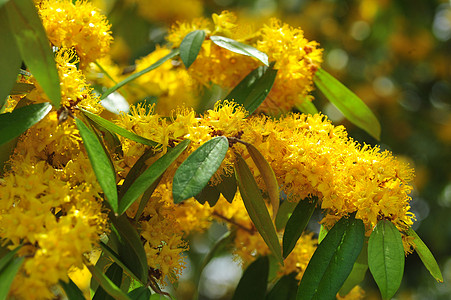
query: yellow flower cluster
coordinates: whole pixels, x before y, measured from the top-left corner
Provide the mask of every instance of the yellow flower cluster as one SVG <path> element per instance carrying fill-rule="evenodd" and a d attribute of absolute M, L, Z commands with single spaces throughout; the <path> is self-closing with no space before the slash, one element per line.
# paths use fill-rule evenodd
<path fill-rule="evenodd" d="M 237 54 L 216 45 L 210 40 L 210 36 L 217 35 L 225 36 L 255 47 L 268 55 L 270 63 L 275 62 L 274 67 L 278 72 L 273 88 L 258 110 L 262 112 L 276 114 L 288 111 L 304 101 L 311 101 L 312 97 L 308 95 L 313 87 L 313 78 L 314 74 L 322 62 L 322 50 L 318 48 L 318 43 L 305 39 L 302 30 L 298 28 L 293 28 L 276 19 L 271 19 L 270 24 L 262 26 L 259 30 L 251 31 L 249 25 L 237 22 L 236 16 L 232 13 L 225 11 L 219 15 L 213 14 L 212 21 L 203 18 L 194 20 L 190 23 L 179 22 L 174 25 L 169 33 L 167 39 L 174 47 L 178 47 L 185 36 L 193 30 L 205 30 L 206 38 L 196 60 L 187 71 L 195 80 L 204 85 L 216 84 L 228 90 L 234 87 L 251 71 L 262 64 L 255 59 L 248 56 Z"/>
<path fill-rule="evenodd" d="M 108 54 L 112 38 L 110 31 L 110 27 L 104 15 L 100 14 L 99 10 L 89 2 L 85 1 L 57 0 L 43 0 L 38 5 L 38 10 L 50 41 L 55 47 L 69 49 L 74 48 L 80 60 L 80 66 L 83 69 L 90 63 Z"/>

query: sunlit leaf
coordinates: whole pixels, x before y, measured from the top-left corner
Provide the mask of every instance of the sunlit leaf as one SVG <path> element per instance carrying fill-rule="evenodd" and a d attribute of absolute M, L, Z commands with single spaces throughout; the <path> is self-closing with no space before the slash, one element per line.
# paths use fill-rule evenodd
<path fill-rule="evenodd" d="M 179 54 L 179 49 L 175 49 L 170 53 L 156 62 L 150 66 L 139 72 L 133 74 L 128 77 L 114 86 L 110 88 L 102 94 L 101 98 L 102 100 L 106 98 L 106 97 L 126 84 L 143 75 L 157 68 L 163 64 L 163 63 Z"/>
<path fill-rule="evenodd" d="M 244 160 L 240 155 L 237 155 L 235 166 L 235 171 L 241 195 L 247 211 L 256 228 L 272 252 L 281 264 L 283 264 L 281 249 L 277 235 L 273 224 L 265 203 L 258 186 L 248 166 Z"/>
<path fill-rule="evenodd" d="M 314 79 L 314 83 L 332 104 L 336 106 L 347 119 L 354 124 L 367 132 L 372 136 L 378 140 L 380 139 L 381 127 L 377 118 L 364 102 L 356 95 L 331 75 L 322 69 L 319 69 L 316 73 Z"/>
<path fill-rule="evenodd" d="M 15 95 L 26 94 L 32 91 L 35 87 L 33 84 L 26 83 L 20 82 L 16 82 L 13 87 L 11 91 L 10 90 L 10 95 Z"/>
<path fill-rule="evenodd" d="M 353 266 L 352 270 L 339 292 L 340 295 L 344 297 L 346 295 L 357 285 L 362 282 L 367 272 L 368 268 L 368 238 L 365 238 L 363 246 L 361 252 Z"/>
<path fill-rule="evenodd" d="M 0 109 L 5 103 L 8 95 L 11 94 L 11 90 L 15 84 L 19 70 L 22 60 L 13 35 L 11 31 L 9 23 L 7 17 L 6 8 L 0 8 L 0 65 L 2 72 L 2 78 L 0 81 Z"/>
<path fill-rule="evenodd" d="M 69 278 L 69 280 L 66 284 L 66 282 L 62 280 L 59 281 L 59 284 L 63 289 L 68 299 L 69 300 L 85 300 L 83 293 L 75 283 Z"/>
<path fill-rule="evenodd" d="M 297 202 L 294 201 L 284 200 L 280 206 L 280 207 L 276 216 L 275 222 L 276 228 L 278 231 L 284 229 L 287 223 L 287 222 L 295 208 L 297 206 Z"/>
<path fill-rule="evenodd" d="M 121 214 L 126 211 L 129 206 L 135 201 L 150 187 L 181 154 L 186 148 L 189 144 L 191 140 L 185 140 L 172 149 L 168 150 L 168 152 L 157 160 L 140 175 L 131 185 L 120 200 L 118 213 Z"/>
<path fill-rule="evenodd" d="M 368 246 L 368 264 L 371 273 L 380 290 L 383 299 L 391 299 L 400 286 L 404 271 L 405 257 L 401 234 L 395 226 L 390 221 L 382 220 L 378 222 L 370 236 Z"/>
<path fill-rule="evenodd" d="M 286 258 L 291 252 L 294 248 L 298 240 L 301 236 L 309 221 L 315 209 L 318 199 L 319 198 L 315 197 L 307 198 L 300 201 L 294 210 L 286 225 L 283 237 L 283 257 Z"/>
<path fill-rule="evenodd" d="M 224 159 L 229 147 L 228 141 L 226 137 L 220 136 L 212 139 L 206 142 L 193 152 L 178 168 L 175 173 L 173 180 L 173 195 L 174 203 L 178 204 L 183 201 L 200 193 L 210 180 L 211 178 L 218 169 Z"/>
<path fill-rule="evenodd" d="M 443 282 L 443 277 L 439 267 L 433 255 L 426 245 L 411 227 L 407 232 L 408 235 L 414 238 L 415 250 L 419 256 L 425 266 L 433 277 L 439 282 Z"/>
<path fill-rule="evenodd" d="M 318 238 L 318 243 L 319 245 L 326 236 L 329 230 L 321 224 L 320 229 L 320 230 Z"/>
<path fill-rule="evenodd" d="M 112 283 L 118 287 L 120 287 L 122 280 L 123 270 L 118 264 L 114 263 L 110 265 L 105 273 L 106 277 L 110 279 Z M 92 300 L 113 300 L 115 299 L 109 295 L 101 285 L 97 288 L 97 289 Z"/>
<path fill-rule="evenodd" d="M 182 41 L 180 45 L 180 57 L 186 68 L 189 68 L 190 66 L 196 59 L 206 35 L 204 30 L 195 30 L 195 31 L 188 33 Z"/>
<path fill-rule="evenodd" d="M 94 132 L 91 131 L 80 119 L 76 118 L 75 121 L 78 128 L 94 172 L 99 183 L 105 195 L 107 201 L 115 213 L 118 209 L 118 199 L 116 183 L 116 177 L 115 172 L 111 165 L 109 156 L 105 152 L 101 143 Z"/>
<path fill-rule="evenodd" d="M 298 282 L 295 278 L 298 273 L 294 272 L 284 276 L 280 278 L 274 286 L 268 293 L 265 300 L 296 300 L 296 291 L 298 286 Z"/>
<path fill-rule="evenodd" d="M 353 217 L 343 218 L 334 225 L 320 244 L 314 253 L 305 271 L 298 289 L 296 298 L 297 300 L 314 299 L 334 299 L 339 290 L 352 270 L 353 265 L 360 253 L 363 245 L 365 229 L 362 221 Z"/>
<path fill-rule="evenodd" d="M 82 110 L 84 115 L 92 121 L 110 131 L 129 139 L 142 144 L 155 147 L 159 145 L 159 144 L 155 142 L 143 137 L 129 131 L 103 118 L 83 109 L 80 110 Z"/>
<path fill-rule="evenodd" d="M 261 66 L 250 72 L 225 98 L 233 101 L 244 106 L 247 111 L 252 114 L 265 99 L 270 91 L 274 83 L 278 71 L 270 67 Z"/>
<path fill-rule="evenodd" d="M 296 104 L 296 108 L 301 112 L 305 114 L 308 114 L 313 115 L 318 114 L 318 111 L 314 104 L 310 101 L 306 99 L 305 100 L 300 103 L 301 104 Z"/>
<path fill-rule="evenodd" d="M 240 280 L 233 296 L 232 300 L 264 299 L 266 293 L 267 283 L 269 271 L 269 260 L 267 256 L 264 256 L 259 258 L 249 265 L 247 269 L 244 271 L 243 275 Z"/>
<path fill-rule="evenodd" d="M 267 66 L 269 65 L 268 61 L 268 57 L 266 54 L 251 46 L 226 37 L 220 36 L 210 36 L 211 41 L 217 45 L 230 51 L 236 53 L 256 58 L 257 59 Z"/>
<path fill-rule="evenodd" d="M 17 46 L 22 58 L 27 66 L 55 107 L 59 107 L 61 99 L 60 83 L 53 53 L 44 28 L 37 11 L 34 1 L 30 0 L 11 0 L 4 5 L 7 12 L 10 28 L 14 34 Z"/>
<path fill-rule="evenodd" d="M 83 259 L 85 260 L 85 264 L 88 269 L 91 273 L 93 277 L 106 292 L 115 299 L 118 300 L 132 300 L 115 284 L 99 269 L 88 262 L 87 259 Z"/>
<path fill-rule="evenodd" d="M 6 300 L 10 289 L 10 287 L 19 269 L 24 261 L 24 257 L 15 257 L 11 259 L 10 259 L 8 263 L 0 270 L 0 300 Z"/>
<path fill-rule="evenodd" d="M 52 107 L 49 103 L 39 103 L 25 106 L 14 110 L 13 112 L 9 113 L 0 114 L 0 146 L 18 136 L 45 117 L 50 111 Z"/>
<path fill-rule="evenodd" d="M 279 198 L 279 185 L 276 177 L 274 172 L 272 168 L 264 157 L 256 147 L 251 144 L 246 143 L 246 147 L 251 157 L 258 169 L 265 183 L 267 191 L 273 210 L 273 217 L 275 218 L 278 212 L 280 199 Z"/>

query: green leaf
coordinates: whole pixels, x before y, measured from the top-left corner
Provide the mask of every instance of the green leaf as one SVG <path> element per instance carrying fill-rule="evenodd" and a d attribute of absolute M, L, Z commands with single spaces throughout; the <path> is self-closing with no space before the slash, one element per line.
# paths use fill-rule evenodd
<path fill-rule="evenodd" d="M 280 278 L 274 286 L 268 293 L 265 300 L 296 300 L 296 291 L 298 287 L 298 282 L 295 277 L 298 273 L 294 272 L 284 276 Z"/>
<path fill-rule="evenodd" d="M 383 299 L 391 299 L 400 286 L 404 271 L 405 257 L 401 234 L 395 226 L 390 221 L 382 220 L 378 222 L 370 236 L 368 246 L 368 264 L 371 273 L 380 290 Z"/>
<path fill-rule="evenodd" d="M 319 235 L 318 238 L 318 244 L 320 244 L 324 238 L 325 238 L 328 233 L 329 230 L 321 224 L 320 229 Z"/>
<path fill-rule="evenodd" d="M 188 33 L 182 41 L 180 45 L 180 57 L 186 68 L 189 68 L 190 66 L 196 59 L 206 35 L 204 30 L 195 30 L 195 31 Z"/>
<path fill-rule="evenodd" d="M 278 212 L 280 199 L 279 198 L 279 185 L 276 177 L 274 172 L 272 168 L 264 157 L 256 147 L 251 144 L 245 143 L 247 150 L 258 169 L 265 183 L 267 191 L 273 210 L 273 218 L 275 218 Z"/>
<path fill-rule="evenodd" d="M 11 91 L 10 90 L 10 95 L 14 95 L 27 94 L 32 91 L 35 87 L 33 84 L 18 82 L 16 82 L 13 87 Z"/>
<path fill-rule="evenodd" d="M 61 280 L 60 279 L 59 284 L 63 289 L 68 299 L 69 300 L 84 300 L 86 299 L 83 294 L 83 293 L 75 283 L 69 278 L 68 282 L 67 283 Z"/>
<path fill-rule="evenodd" d="M 76 118 L 75 119 L 76 124 L 81 136 L 90 161 L 97 179 L 106 197 L 107 202 L 108 202 L 115 213 L 118 209 L 118 199 L 116 183 L 116 177 L 115 172 L 111 165 L 109 156 L 105 152 L 101 143 L 94 132 L 92 132 L 80 119 Z"/>
<path fill-rule="evenodd" d="M 32 0 L 10 0 L 5 6 L 7 12 L 11 30 L 14 34 L 15 40 L 22 58 L 27 66 L 55 107 L 59 107 L 61 99 L 60 83 L 53 53 L 44 28 L 42 24 L 34 3 Z"/>
<path fill-rule="evenodd" d="M 184 140 L 174 148 L 169 150 L 166 154 L 161 157 L 156 161 L 139 176 L 132 184 L 129 189 L 125 192 L 124 196 L 120 200 L 119 205 L 119 209 L 118 213 L 121 214 L 126 211 L 128 207 L 142 195 L 165 171 L 180 155 L 187 147 L 191 140 Z"/>
<path fill-rule="evenodd" d="M 314 83 L 330 102 L 338 108 L 348 120 L 371 135 L 378 140 L 380 139 L 381 127 L 379 121 L 373 113 L 359 97 L 328 73 L 322 69 L 319 69 L 316 73 L 314 79 Z"/>
<path fill-rule="evenodd" d="M 315 195 L 314 197 L 308 197 L 305 199 L 300 201 L 294 210 L 286 225 L 283 237 L 283 257 L 286 258 L 291 252 L 294 248 L 298 240 L 301 236 L 309 221 L 315 209 L 318 199 Z"/>
<path fill-rule="evenodd" d="M 230 51 L 235 53 L 253 57 L 257 59 L 267 66 L 269 65 L 268 61 L 268 57 L 266 54 L 251 46 L 226 37 L 220 36 L 210 36 L 210 40 L 217 45 Z"/>
<path fill-rule="evenodd" d="M 248 166 L 244 160 L 240 155 L 237 155 L 235 166 L 235 172 L 243 201 L 247 211 L 256 228 L 268 246 L 279 262 L 283 265 L 283 262 L 280 244 L 273 224 L 265 203 L 258 186 Z"/>
<path fill-rule="evenodd" d="M 0 8 L 9 1 L 11 0 L 0 0 Z"/>
<path fill-rule="evenodd" d="M 306 99 L 301 103 L 300 104 L 296 104 L 296 108 L 301 112 L 305 114 L 308 114 L 313 115 L 318 114 L 318 111 L 314 104 L 310 101 Z"/>
<path fill-rule="evenodd" d="M 10 259 L 8 263 L 0 270 L 0 300 L 6 300 L 9 292 L 10 287 L 12 283 L 24 260 L 24 257 L 15 257 L 11 259 Z"/>
<path fill-rule="evenodd" d="M 233 296 L 232 300 L 264 299 L 265 297 L 267 286 L 267 282 L 269 271 L 269 260 L 267 256 L 263 256 L 254 261 L 244 272 L 240 280 Z"/>
<path fill-rule="evenodd" d="M 139 204 L 139 206 L 136 213 L 134 217 L 134 220 L 137 221 L 139 220 L 144 210 L 154 191 L 158 185 L 163 175 L 161 175 L 144 193 Z"/>
<path fill-rule="evenodd" d="M 279 210 L 276 216 L 275 223 L 277 231 L 279 231 L 286 227 L 287 222 L 298 203 L 293 201 L 285 200 L 284 200 L 280 206 Z"/>
<path fill-rule="evenodd" d="M 13 112 L 9 113 L 0 114 L 0 146 L 18 136 L 45 117 L 50 111 L 52 107 L 49 103 L 41 103 L 37 104 L 29 105 L 14 110 Z"/>
<path fill-rule="evenodd" d="M 210 207 L 212 207 L 216 204 L 220 197 L 220 193 L 216 186 L 212 186 L 208 183 L 202 190 L 200 193 L 194 196 L 197 201 L 201 204 L 205 204 L 205 202 L 209 202 Z"/>
<path fill-rule="evenodd" d="M 193 152 L 178 168 L 175 173 L 173 180 L 173 195 L 174 203 L 177 204 L 200 193 L 218 169 L 225 157 L 229 146 L 227 138 L 223 136 L 218 136 L 206 142 Z"/>
<path fill-rule="evenodd" d="M 232 100 L 239 104 L 243 105 L 249 113 L 249 115 L 253 113 L 264 100 L 270 91 L 274 83 L 278 71 L 270 67 L 261 66 L 250 72 L 225 98 L 226 99 Z"/>
<path fill-rule="evenodd" d="M 8 251 L 5 255 L 1 257 L 0 262 L 0 271 L 13 259 L 15 255 L 22 246 L 19 246 L 14 249 L 14 250 L 11 251 L 5 250 Z"/>
<path fill-rule="evenodd" d="M 109 267 L 105 273 L 106 277 L 110 279 L 113 284 L 119 287 L 121 285 L 122 281 L 123 270 L 122 269 L 118 264 L 114 263 L 113 264 L 109 266 Z M 102 286 L 99 286 L 96 291 L 92 300 L 114 300 L 114 298 L 109 295 L 103 288 Z"/>
<path fill-rule="evenodd" d="M 145 284 L 145 282 L 141 282 L 141 279 L 140 279 L 128 268 L 126 264 L 121 261 L 121 259 L 117 253 L 106 244 L 101 241 L 100 240 L 100 245 L 102 249 L 103 253 L 103 254 L 108 256 L 110 260 L 114 262 L 120 266 L 124 272 L 135 280 L 142 283 L 143 284 Z"/>
<path fill-rule="evenodd" d="M 133 74 L 128 77 L 114 86 L 110 88 L 102 94 L 101 99 L 102 100 L 106 98 L 106 97 L 120 88 L 126 84 L 141 76 L 146 73 L 155 69 L 162 65 L 163 63 L 179 54 L 179 49 L 173 49 L 172 52 L 167 55 L 156 62 L 150 66 L 139 72 Z"/>
<path fill-rule="evenodd" d="M 433 255 L 426 245 L 412 228 L 409 228 L 406 234 L 414 238 L 415 250 L 419 256 L 422 261 L 424 265 L 433 277 L 439 282 L 443 282 L 443 277 L 439 267 Z"/>
<path fill-rule="evenodd" d="M 148 287 L 142 286 L 143 287 L 139 287 L 129 292 L 128 295 L 132 300 L 149 300 L 152 295 L 151 292 Z"/>
<path fill-rule="evenodd" d="M 10 28 L 7 17 L 6 8 L 0 8 L 0 66 L 2 70 L 2 78 L 0 81 L 0 109 L 4 105 L 8 96 L 16 81 L 19 70 L 22 60 L 13 35 Z"/>
<path fill-rule="evenodd" d="M 297 292 L 296 300 L 315 299 L 335 299 L 337 293 L 352 270 L 353 265 L 360 253 L 363 245 L 365 229 L 362 220 L 351 218 L 343 218 L 336 223 L 318 246 L 309 263 L 305 271 Z"/>
<path fill-rule="evenodd" d="M 143 137 L 129 131 L 107 120 L 88 111 L 83 109 L 80 109 L 87 118 L 88 118 L 97 124 L 110 131 L 129 139 L 142 144 L 154 147 L 158 146 L 159 144 L 155 142 Z"/>
<path fill-rule="evenodd" d="M 234 173 L 230 176 L 221 175 L 221 182 L 216 186 L 219 191 L 230 204 L 233 200 L 235 196 L 237 189 L 237 184 L 236 179 Z"/>
<path fill-rule="evenodd" d="M 112 232 L 119 242 L 117 246 L 120 259 L 135 276 L 143 283 L 147 283 L 148 269 L 146 253 L 142 242 L 140 236 L 134 226 L 132 226 L 126 215 L 122 215 L 117 217 L 110 213 L 109 218 L 113 224 L 112 228 Z"/>
<path fill-rule="evenodd" d="M 105 291 L 116 300 L 132 300 L 112 281 L 99 269 L 91 264 L 86 260 L 85 263 L 86 266 L 91 273 L 93 277 L 99 284 Z"/>
<path fill-rule="evenodd" d="M 362 282 L 365 276 L 368 269 L 368 240 L 366 237 L 361 251 L 356 261 L 353 266 L 352 270 L 339 292 L 340 296 L 344 297 L 357 285 Z"/>

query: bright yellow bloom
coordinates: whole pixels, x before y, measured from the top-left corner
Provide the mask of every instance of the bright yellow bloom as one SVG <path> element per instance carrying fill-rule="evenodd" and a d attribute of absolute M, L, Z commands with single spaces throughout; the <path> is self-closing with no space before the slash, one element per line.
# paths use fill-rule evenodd
<path fill-rule="evenodd" d="M 337 300 L 359 300 L 364 299 L 365 295 L 365 293 L 363 289 L 358 285 L 357 285 L 346 295 L 342 297 L 338 294 L 336 296 Z"/>
<path fill-rule="evenodd" d="M 57 0 L 43 0 L 38 6 L 38 10 L 50 41 L 56 47 L 69 49 L 73 47 L 80 58 L 80 65 L 82 70 L 90 63 L 104 56 L 108 53 L 112 39 L 110 29 L 111 25 L 107 21 L 105 16 L 100 13 L 98 9 L 89 2 L 85 1 Z"/>

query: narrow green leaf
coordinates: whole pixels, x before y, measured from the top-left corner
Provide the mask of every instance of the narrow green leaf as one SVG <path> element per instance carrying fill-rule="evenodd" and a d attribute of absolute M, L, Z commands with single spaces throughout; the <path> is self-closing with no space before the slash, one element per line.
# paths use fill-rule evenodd
<path fill-rule="evenodd" d="M 129 206 L 135 201 L 156 181 L 175 160 L 179 157 L 182 152 L 186 149 L 190 142 L 190 140 L 185 140 L 178 144 L 175 148 L 168 150 L 168 152 L 156 161 L 139 176 L 132 184 L 129 189 L 125 192 L 124 196 L 120 199 L 119 206 L 119 215 L 126 211 Z"/>
<path fill-rule="evenodd" d="M 400 286 L 404 271 L 405 257 L 401 234 L 395 226 L 390 221 L 384 220 L 380 220 L 377 224 L 370 236 L 368 246 L 368 264 L 371 273 L 380 290 L 383 299 L 391 299 Z"/>
<path fill-rule="evenodd" d="M 281 264 L 283 265 L 283 261 L 280 244 L 273 223 L 266 207 L 266 205 L 259 188 L 248 166 L 244 160 L 240 155 L 237 155 L 237 159 L 235 165 L 235 171 L 241 195 L 247 211 L 256 228 L 272 252 Z"/>
<path fill-rule="evenodd" d="M 34 2 L 31 0 L 10 0 L 5 6 L 7 12 L 11 30 L 14 34 L 15 40 L 22 58 L 27 66 L 55 107 L 59 107 L 61 99 L 60 83 L 53 53 L 44 28 L 36 9 Z"/>
<path fill-rule="evenodd" d="M 295 277 L 298 273 L 294 272 L 284 276 L 280 278 L 274 286 L 268 293 L 265 300 L 296 300 L 296 291 L 298 287 L 298 282 Z"/>
<path fill-rule="evenodd" d="M 95 133 L 90 130 L 82 121 L 76 118 L 75 121 L 78 128 L 94 172 L 99 183 L 106 197 L 107 202 L 108 202 L 115 213 L 118 209 L 118 199 L 116 183 L 116 177 L 115 172 L 110 163 L 110 159 L 108 155 L 104 150 L 102 145 Z"/>
<path fill-rule="evenodd" d="M 10 90 L 10 95 L 15 95 L 26 94 L 32 91 L 35 87 L 33 84 L 26 83 L 20 82 L 16 82 L 13 87 L 11 91 Z"/>
<path fill-rule="evenodd" d="M 52 107 L 49 103 L 41 103 L 37 104 L 29 105 L 14 110 L 13 112 L 9 113 L 0 114 L 0 146 L 18 136 L 45 117 L 50 111 Z"/>
<path fill-rule="evenodd" d="M 226 176 L 222 175 L 221 177 L 222 179 L 220 183 L 216 186 L 219 191 L 230 204 L 233 200 L 235 196 L 237 189 L 237 184 L 236 179 L 234 174 L 230 175 L 232 176 Z"/>
<path fill-rule="evenodd" d="M 315 195 L 314 197 L 308 197 L 305 199 L 300 201 L 294 210 L 286 225 L 283 237 L 283 257 L 286 258 L 291 252 L 294 248 L 298 240 L 301 236 L 309 221 L 315 209 L 318 199 Z"/>
<path fill-rule="evenodd" d="M 114 263 L 110 265 L 105 273 L 106 277 L 110 279 L 112 283 L 118 287 L 120 287 L 122 280 L 123 270 L 118 264 Z M 92 300 L 114 300 L 114 298 L 109 295 L 101 285 L 97 288 L 97 289 Z"/>
<path fill-rule="evenodd" d="M 128 295 L 132 300 L 148 300 L 150 299 L 152 295 L 150 290 L 148 287 L 142 286 L 143 287 L 139 287 L 129 292 Z"/>
<path fill-rule="evenodd" d="M 414 238 L 415 250 L 419 256 L 425 266 L 433 277 L 439 282 L 443 282 L 443 277 L 439 267 L 433 255 L 426 245 L 411 227 L 407 232 L 408 235 Z"/>
<path fill-rule="evenodd" d="M 8 96 L 16 81 L 19 70 L 22 60 L 13 35 L 11 31 L 7 16 L 6 9 L 4 8 L 0 8 L 0 66 L 2 70 L 2 80 L 0 80 L 0 109 L 4 105 Z"/>
<path fill-rule="evenodd" d="M 68 282 L 67 283 L 61 280 L 60 279 L 59 284 L 63 289 L 68 299 L 69 300 L 84 300 L 86 299 L 83 294 L 83 293 L 75 283 L 69 278 Z"/>
<path fill-rule="evenodd" d="M 318 244 L 320 244 L 324 238 L 325 238 L 328 233 L 329 230 L 321 224 L 320 229 L 319 235 L 318 238 Z"/>
<path fill-rule="evenodd" d="M 190 66 L 196 59 L 206 35 L 204 30 L 195 30 L 195 31 L 188 33 L 182 41 L 180 45 L 180 57 L 186 68 L 189 68 Z"/>
<path fill-rule="evenodd" d="M 248 266 L 240 280 L 233 296 L 232 300 L 264 299 L 266 293 L 268 276 L 269 272 L 269 260 L 267 256 L 264 256 L 259 258 L 252 263 Z"/>
<path fill-rule="evenodd" d="M 381 127 L 379 121 L 373 113 L 360 98 L 351 91 L 340 82 L 328 73 L 322 69 L 319 69 L 316 73 L 314 79 L 314 83 L 330 102 L 338 108 L 348 120 L 371 135 L 378 140 L 380 139 Z"/>
<path fill-rule="evenodd" d="M 110 259 L 121 267 L 124 272 L 135 280 L 142 283 L 143 284 L 145 284 L 145 282 L 141 282 L 141 279 L 140 279 L 128 268 L 126 264 L 121 261 L 121 259 L 117 253 L 106 244 L 101 241 L 100 240 L 100 245 L 102 249 L 104 255 L 107 255 Z"/>
<path fill-rule="evenodd" d="M 284 200 L 280 206 L 279 210 L 276 216 L 275 223 L 275 224 L 277 231 L 279 231 L 286 227 L 287 222 L 298 203 L 294 201 Z"/>
<path fill-rule="evenodd" d="M 264 100 L 270 91 L 274 83 L 278 71 L 270 67 L 261 66 L 250 72 L 225 98 L 226 99 L 232 100 L 239 104 L 243 105 L 249 113 L 249 115 L 253 113 Z"/>
<path fill-rule="evenodd" d="M 279 207 L 280 200 L 279 197 L 279 185 L 276 177 L 274 172 L 272 168 L 264 157 L 256 147 L 251 144 L 245 143 L 247 150 L 258 169 L 265 183 L 270 201 L 273 209 L 273 218 L 275 218 L 277 214 Z"/>
<path fill-rule="evenodd" d="M 202 190 L 199 194 L 195 195 L 194 197 L 199 203 L 203 205 L 206 201 L 207 202 L 209 203 L 210 207 L 212 207 L 216 204 L 220 197 L 220 193 L 216 186 L 212 186 L 208 183 Z"/>
<path fill-rule="evenodd" d="M 177 204 L 200 193 L 207 184 L 211 178 L 218 169 L 225 157 L 229 146 L 227 138 L 223 136 L 218 136 L 206 142 L 193 152 L 178 168 L 175 173 L 173 180 L 173 195 L 174 203 Z"/>
<path fill-rule="evenodd" d="M 0 8 L 9 1 L 11 0 L 0 0 Z"/>
<path fill-rule="evenodd" d="M 117 135 L 113 132 L 107 129 L 88 118 L 87 119 L 88 121 L 100 134 L 101 135 L 106 147 L 109 151 L 110 152 L 114 153 L 119 156 L 118 157 L 122 158 L 123 156 L 123 152 L 122 145 Z"/>
<path fill-rule="evenodd" d="M 104 128 L 131 140 L 138 142 L 142 144 L 154 147 L 158 146 L 159 144 L 155 142 L 140 136 L 125 129 L 107 120 L 88 111 L 83 109 L 79 109 L 82 110 L 84 115 L 91 120 Z"/>
<path fill-rule="evenodd" d="M 170 53 L 153 64 L 145 69 L 139 72 L 133 74 L 128 77 L 114 86 L 110 88 L 102 94 L 101 99 L 102 100 L 106 98 L 106 97 L 120 88 L 126 84 L 141 76 L 146 73 L 155 69 L 162 65 L 163 63 L 179 54 L 179 49 L 175 49 Z"/>
<path fill-rule="evenodd" d="M 314 104 L 310 101 L 306 99 L 300 104 L 296 104 L 296 108 L 301 112 L 305 114 L 308 114 L 313 115 L 318 114 L 318 111 Z"/>
<path fill-rule="evenodd" d="M 365 237 L 364 243 L 361 251 L 352 269 L 352 270 L 339 292 L 340 296 L 344 297 L 357 285 L 363 281 L 365 276 L 368 269 L 368 238 Z"/>
<path fill-rule="evenodd" d="M 317 300 L 322 299 L 335 299 L 336 295 L 350 273 L 352 269 L 353 265 L 360 253 L 363 245 L 365 229 L 362 220 L 355 219 L 353 216 L 349 218 L 343 218 L 334 225 L 323 240 L 313 255 L 305 271 L 298 289 L 296 300 L 313 299 Z"/>
<path fill-rule="evenodd" d="M 132 300 L 115 284 L 99 269 L 91 264 L 86 260 L 85 263 L 86 267 L 88 268 L 91 273 L 93 277 L 99 284 L 105 291 L 116 300 Z"/>
<path fill-rule="evenodd" d="M 6 300 L 9 292 L 10 287 L 12 283 L 24 260 L 24 257 L 13 257 L 0 271 L 0 300 Z"/>
<path fill-rule="evenodd" d="M 158 185 L 163 175 L 162 175 L 146 190 L 141 198 L 137 211 L 134 217 L 134 220 L 137 221 L 139 220 L 144 210 L 154 191 Z"/>
<path fill-rule="evenodd" d="M 211 41 L 220 47 L 224 48 L 232 52 L 256 58 L 257 59 L 267 66 L 269 65 L 268 61 L 268 57 L 266 54 L 251 46 L 226 37 L 220 36 L 210 36 Z"/>
<path fill-rule="evenodd" d="M 134 275 L 143 283 L 147 283 L 148 269 L 146 253 L 142 242 L 140 236 L 134 226 L 133 226 L 125 215 L 117 217 L 110 213 L 109 218 L 113 224 L 112 229 L 112 237 L 114 235 L 118 241 L 118 253 L 121 260 Z"/>

